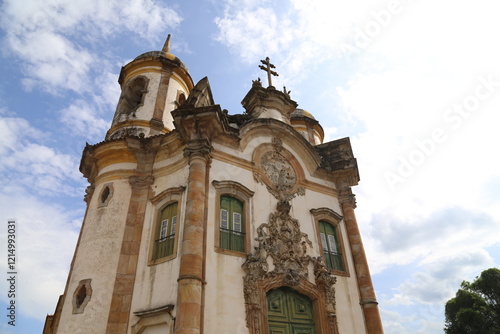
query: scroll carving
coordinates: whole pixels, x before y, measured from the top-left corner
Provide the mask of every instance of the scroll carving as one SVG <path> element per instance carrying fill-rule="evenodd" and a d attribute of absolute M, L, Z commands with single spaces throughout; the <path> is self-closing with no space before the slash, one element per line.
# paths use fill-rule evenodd
<path fill-rule="evenodd" d="M 254 179 L 259 183 L 265 183 L 269 192 L 277 199 L 280 201 L 289 201 L 297 195 L 305 195 L 305 187 L 296 187 L 297 181 L 297 176 L 296 172 L 291 164 L 281 152 L 283 150 L 281 138 L 273 138 L 273 142 L 272 144 L 273 150 L 265 153 L 260 157 L 260 163 L 258 167 L 260 168 L 260 173 L 254 171 Z"/>
<path fill-rule="evenodd" d="M 301 231 L 299 221 L 290 216 L 291 204 L 287 201 L 280 201 L 277 205 L 277 211 L 270 215 L 269 222 L 261 224 L 257 229 L 257 236 L 255 240 L 259 243 L 253 253 L 249 253 L 242 267 L 246 274 L 243 279 L 247 326 L 255 333 L 259 333 L 263 326 L 262 316 L 266 311 L 262 309 L 266 304 L 264 299 L 266 291 L 264 287 L 270 282 L 291 287 L 310 284 L 309 279 L 309 265 L 312 264 L 315 284 L 314 290 L 318 293 L 325 304 L 326 317 L 331 314 L 335 315 L 335 288 L 336 278 L 325 265 L 321 257 L 313 257 L 307 254 L 309 250 L 313 246 L 307 235 Z M 339 333 L 331 328 L 330 333 Z M 336 321 L 333 322 L 336 327 Z"/>

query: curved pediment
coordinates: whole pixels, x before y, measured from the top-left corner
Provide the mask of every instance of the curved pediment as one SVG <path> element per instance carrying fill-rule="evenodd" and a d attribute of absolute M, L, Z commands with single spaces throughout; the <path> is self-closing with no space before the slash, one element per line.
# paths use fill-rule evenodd
<path fill-rule="evenodd" d="M 255 119 L 243 125 L 240 131 L 240 148 L 244 151 L 250 142 L 257 137 L 268 136 L 272 138 L 278 138 L 286 145 L 295 151 L 298 156 L 303 157 L 302 162 L 306 167 L 310 175 L 314 175 L 316 171 L 321 165 L 321 157 L 311 144 L 299 133 L 289 125 L 282 122 L 271 119 Z"/>

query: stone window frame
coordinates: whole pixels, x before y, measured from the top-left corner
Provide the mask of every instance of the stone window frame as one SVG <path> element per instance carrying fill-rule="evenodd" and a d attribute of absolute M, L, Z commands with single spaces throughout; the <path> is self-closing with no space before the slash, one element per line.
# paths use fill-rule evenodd
<path fill-rule="evenodd" d="M 182 106 L 183 103 L 187 100 L 187 96 L 185 92 L 182 90 L 178 90 L 176 95 L 175 104 L 175 105 L 178 109 L 178 107 Z"/>
<path fill-rule="evenodd" d="M 131 326 L 131 334 L 141 334 L 149 328 L 161 325 L 167 326 L 169 330 L 169 334 L 174 332 L 175 317 L 171 314 L 174 308 L 174 305 L 170 304 L 152 309 L 137 311 L 133 312 L 135 316 L 139 318 L 139 319 L 135 324 Z"/>
<path fill-rule="evenodd" d="M 330 269 L 334 275 L 350 277 L 348 262 L 347 264 L 346 250 L 343 237 L 342 228 L 343 216 L 342 216 L 329 208 L 323 207 L 321 208 L 316 208 L 310 210 L 315 222 L 316 238 L 320 255 L 326 264 L 326 260 L 324 255 L 323 248 L 321 243 L 320 230 L 319 223 L 320 221 L 328 223 L 333 226 L 336 232 L 337 237 L 338 247 L 341 253 L 341 258 L 343 262 L 344 267 L 343 271 L 334 269 Z"/>
<path fill-rule="evenodd" d="M 85 279 L 80 281 L 74 292 L 72 302 L 73 309 L 72 313 L 75 314 L 80 314 L 84 313 L 84 310 L 91 298 L 92 294 L 91 279 Z M 78 300 L 79 298 L 78 296 L 81 289 L 85 289 L 85 297 L 83 301 L 78 305 L 79 304 Z"/>
<path fill-rule="evenodd" d="M 216 191 L 215 202 L 214 236 L 214 248 L 215 252 L 228 255 L 232 255 L 241 257 L 245 257 L 247 252 L 251 249 L 250 227 L 251 217 L 251 199 L 255 193 L 243 185 L 235 181 L 226 180 L 222 181 L 214 180 L 212 183 Z M 220 237 L 220 204 L 221 196 L 228 196 L 236 199 L 243 203 L 243 209 L 244 231 L 245 235 L 244 242 L 244 251 L 242 252 L 226 249 L 219 247 Z"/>
<path fill-rule="evenodd" d="M 98 199 L 99 203 L 98 207 L 100 208 L 104 207 L 108 207 L 107 206 L 113 196 L 114 192 L 114 190 L 113 183 L 112 182 L 104 184 L 100 192 Z M 107 195 L 105 200 L 103 202 L 103 197 L 105 193 L 106 189 L 110 190 L 109 191 L 109 193 Z"/>
<path fill-rule="evenodd" d="M 178 245 L 180 236 L 181 226 L 183 225 L 184 217 L 182 214 L 182 199 L 185 187 L 176 187 L 167 189 L 154 197 L 150 200 L 153 205 L 153 210 L 154 214 L 150 236 L 150 245 L 148 255 L 148 264 L 149 266 L 158 264 L 169 261 L 177 257 Z M 175 202 L 177 202 L 177 215 L 176 230 L 173 251 L 170 255 L 157 259 L 155 252 L 155 241 L 161 225 L 161 213 L 163 209 Z"/>

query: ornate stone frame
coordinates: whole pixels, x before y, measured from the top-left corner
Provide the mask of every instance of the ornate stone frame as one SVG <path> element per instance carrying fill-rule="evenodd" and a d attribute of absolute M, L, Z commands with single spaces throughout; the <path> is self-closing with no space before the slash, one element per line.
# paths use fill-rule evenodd
<path fill-rule="evenodd" d="M 114 192 L 113 183 L 111 182 L 109 183 L 104 184 L 99 195 L 98 199 L 99 203 L 98 208 L 106 207 L 110 201 L 113 196 Z M 104 191 L 105 192 L 107 188 L 109 192 L 103 202 Z"/>
<path fill-rule="evenodd" d="M 170 188 L 165 190 L 151 199 L 150 200 L 153 205 L 154 219 L 152 224 L 150 245 L 148 255 L 148 265 L 154 265 L 168 261 L 173 259 L 177 256 L 178 242 L 183 219 L 181 200 L 185 187 L 177 187 L 175 188 Z M 175 236 L 173 253 L 171 255 L 155 260 L 154 247 L 155 238 L 161 222 L 161 210 L 174 202 L 178 202 L 177 215 L 178 219 L 177 226 L 176 236 Z"/>
<path fill-rule="evenodd" d="M 338 334 L 336 314 L 335 293 L 336 278 L 326 267 L 321 257 L 311 257 L 309 248 L 313 247 L 306 233 L 301 232 L 299 222 L 290 216 L 290 202 L 282 201 L 277 204 L 277 211 L 270 215 L 269 223 L 261 224 L 257 229 L 257 237 L 258 245 L 253 253 L 247 254 L 247 258 L 242 267 L 246 274 L 243 278 L 247 325 L 251 334 L 268 334 L 267 309 L 267 298 L 266 294 L 269 290 L 283 286 L 288 286 L 309 297 L 313 304 L 314 319 L 317 326 L 316 333 Z"/>
<path fill-rule="evenodd" d="M 258 305 L 247 314 L 248 320 L 249 333 L 268 334 L 267 294 L 270 290 L 282 287 L 287 286 L 308 297 L 312 302 L 315 326 L 316 333 L 320 333 L 337 334 L 336 325 L 329 324 L 335 316 L 328 313 L 325 306 L 325 295 L 323 290 L 318 286 L 310 282 L 304 278 L 300 279 L 298 285 L 291 286 L 285 283 L 285 274 L 268 277 L 259 281 L 257 285 L 258 289 L 257 293 Z"/>
<path fill-rule="evenodd" d="M 323 208 L 311 209 L 310 211 L 315 221 L 316 233 L 317 240 L 319 248 L 319 252 L 324 262 L 325 261 L 324 254 L 321 248 L 319 225 L 319 221 L 325 221 L 332 225 L 335 229 L 337 233 L 338 239 L 338 243 L 342 253 L 342 259 L 345 269 L 344 271 L 336 270 L 332 270 L 332 273 L 339 276 L 350 276 L 348 263 L 347 262 L 346 251 L 344 245 L 343 232 L 341 228 L 341 224 L 344 217 L 329 208 L 321 207 Z"/>
<path fill-rule="evenodd" d="M 220 181 L 214 180 L 212 184 L 216 190 L 214 232 L 214 250 L 219 253 L 238 256 L 245 257 L 247 252 L 249 252 L 251 248 L 250 227 L 251 218 L 250 213 L 250 200 L 255 193 L 248 188 L 237 182 L 229 180 Z M 220 210 L 220 196 L 227 195 L 237 199 L 243 203 L 245 235 L 245 252 L 241 252 L 219 248 L 219 232 Z"/>
<path fill-rule="evenodd" d="M 259 145 L 254 151 L 252 156 L 252 160 L 254 163 L 254 178 L 257 182 L 265 184 L 269 192 L 276 198 L 281 201 L 288 201 L 292 199 L 297 195 L 305 195 L 305 175 L 300 163 L 291 152 L 284 148 L 281 139 L 277 138 L 273 138 L 273 142 Z M 266 159 L 267 155 L 271 155 L 278 159 L 275 160 L 283 160 L 283 164 L 288 164 L 290 173 L 293 173 L 295 180 L 293 185 L 282 181 L 288 179 L 274 172 L 274 177 L 270 180 L 269 173 L 265 171 L 265 166 L 268 162 Z"/>
<path fill-rule="evenodd" d="M 72 302 L 73 310 L 72 314 L 81 314 L 85 311 L 84 310 L 91 298 L 92 294 L 91 279 L 85 279 L 80 281 L 74 292 Z M 85 297 L 79 306 L 77 300 L 79 292 L 83 287 L 85 290 Z"/>

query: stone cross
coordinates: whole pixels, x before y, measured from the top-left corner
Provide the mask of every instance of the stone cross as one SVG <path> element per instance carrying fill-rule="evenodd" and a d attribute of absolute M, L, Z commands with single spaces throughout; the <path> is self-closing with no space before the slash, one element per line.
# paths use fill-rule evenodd
<path fill-rule="evenodd" d="M 278 76 L 278 73 L 270 69 L 275 68 L 275 65 L 271 64 L 269 57 L 266 57 L 266 59 L 261 61 L 262 65 L 263 64 L 267 66 L 259 65 L 259 68 L 267 72 L 268 78 L 268 83 L 270 87 L 274 87 L 272 85 L 272 82 L 271 75 Z"/>

